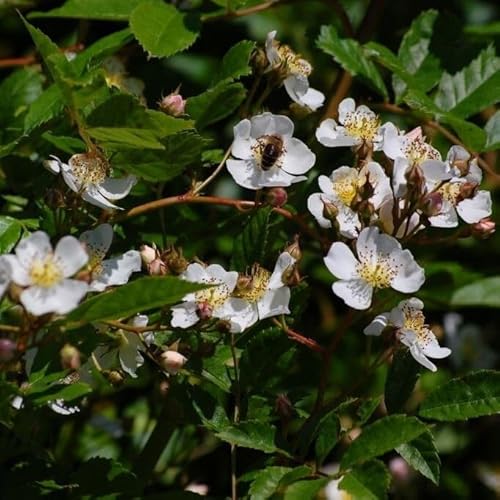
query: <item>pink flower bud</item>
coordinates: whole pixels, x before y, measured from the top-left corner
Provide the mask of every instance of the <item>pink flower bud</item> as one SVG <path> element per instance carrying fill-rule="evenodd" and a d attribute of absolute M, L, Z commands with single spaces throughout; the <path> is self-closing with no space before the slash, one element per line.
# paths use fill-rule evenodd
<path fill-rule="evenodd" d="M 158 254 L 156 248 L 146 245 L 142 245 L 140 248 L 140 253 L 142 261 L 146 266 L 150 264 L 157 258 Z"/>
<path fill-rule="evenodd" d="M 8 338 L 0 338 L 0 363 L 6 363 L 10 361 L 14 358 L 16 350 L 16 343 Z"/>
<path fill-rule="evenodd" d="M 169 373 L 173 375 L 177 374 L 187 361 L 187 358 L 178 352 L 176 351 L 169 350 L 162 353 L 160 357 L 160 362 L 163 368 Z"/>
<path fill-rule="evenodd" d="M 179 94 L 177 90 L 170 94 L 165 97 L 158 103 L 161 110 L 166 113 L 172 116 L 177 117 L 184 115 L 185 113 L 186 100 Z"/>
<path fill-rule="evenodd" d="M 411 477 L 411 472 L 410 468 L 407 463 L 403 458 L 399 457 L 395 457 L 390 460 L 388 465 L 390 470 L 391 474 L 396 481 L 401 482 L 407 482 Z"/>
<path fill-rule="evenodd" d="M 302 256 L 302 252 L 299 243 L 299 236 L 298 234 L 294 236 L 294 242 L 285 248 L 284 252 L 288 253 L 298 261 L 300 260 Z"/>
<path fill-rule="evenodd" d="M 80 353 L 78 349 L 72 345 L 66 343 L 62 348 L 60 352 L 61 365 L 65 369 L 69 369 L 76 370 L 80 368 L 81 362 L 80 357 Z"/>
<path fill-rule="evenodd" d="M 496 226 L 495 222 L 488 217 L 483 219 L 476 223 L 471 225 L 472 232 L 473 236 L 474 236 L 480 239 L 485 239 L 491 236 L 496 230 Z"/>
<path fill-rule="evenodd" d="M 147 266 L 148 273 L 153 276 L 162 276 L 167 274 L 168 273 L 168 269 L 166 265 L 160 258 L 156 258 L 149 264 Z"/>
<path fill-rule="evenodd" d="M 266 200 L 268 204 L 274 207 L 281 207 L 286 204 L 287 200 L 287 193 L 285 189 L 281 187 L 276 187 L 268 190 L 266 194 Z"/>

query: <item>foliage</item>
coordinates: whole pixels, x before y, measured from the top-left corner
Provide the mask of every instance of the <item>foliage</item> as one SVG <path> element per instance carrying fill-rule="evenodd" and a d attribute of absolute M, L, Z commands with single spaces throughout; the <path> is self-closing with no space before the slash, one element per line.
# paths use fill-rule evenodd
<path fill-rule="evenodd" d="M 497 433 L 500 407 L 497 328 L 500 303 L 499 241 L 493 219 L 498 207 L 500 123 L 500 64 L 495 2 L 454 3 L 423 10 L 423 2 L 379 8 L 379 2 L 283 1 L 63 0 L 53 3 L 16 1 L 0 3 L 2 34 L 0 126 L 0 498 L 197 498 L 206 488 L 209 498 L 334 499 L 345 493 L 356 499 L 494 497 L 498 494 Z"/>

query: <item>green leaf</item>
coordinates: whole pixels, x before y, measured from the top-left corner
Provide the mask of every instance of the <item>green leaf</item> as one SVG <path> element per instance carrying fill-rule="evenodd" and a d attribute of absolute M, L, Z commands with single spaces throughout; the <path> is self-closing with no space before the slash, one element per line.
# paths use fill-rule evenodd
<path fill-rule="evenodd" d="M 33 26 L 27 21 L 21 17 L 45 63 L 53 80 L 57 84 L 66 103 L 71 106 L 72 100 L 71 89 L 65 78 L 74 78 L 75 75 L 72 67 L 64 55 L 48 36 Z"/>
<path fill-rule="evenodd" d="M 64 102 L 63 97 L 59 88 L 55 83 L 45 90 L 42 93 L 30 106 L 24 120 L 24 133 L 28 134 L 38 127 L 44 124 L 63 113 L 64 107 Z"/>
<path fill-rule="evenodd" d="M 500 109 L 490 118 L 486 124 L 485 129 L 486 135 L 487 135 L 485 147 L 484 146 L 483 151 L 492 151 L 500 149 Z"/>
<path fill-rule="evenodd" d="M 21 236 L 22 226 L 17 219 L 7 216 L 0 216 L 0 254 L 8 253 L 12 250 Z"/>
<path fill-rule="evenodd" d="M 236 79 L 251 74 L 252 70 L 249 64 L 250 58 L 256 44 L 252 41 L 242 40 L 232 47 L 228 51 L 224 56 L 222 60 L 221 66 L 214 80 L 214 83 L 227 79 Z"/>
<path fill-rule="evenodd" d="M 254 212 L 249 218 L 242 231 L 234 240 L 231 265 L 236 270 L 243 272 L 255 263 L 261 263 L 265 261 L 265 257 L 268 249 L 270 225 L 272 211 L 272 207 L 263 207 Z"/>
<path fill-rule="evenodd" d="M 33 405 L 38 406 L 46 405 L 47 403 L 61 399 L 65 402 L 70 402 L 87 394 L 93 391 L 92 390 L 91 386 L 85 383 L 75 383 L 67 385 L 63 385 L 58 382 L 51 385 L 45 390 L 36 392 L 31 395 L 28 390 L 27 399 L 31 401 Z"/>
<path fill-rule="evenodd" d="M 387 498 L 387 493 L 390 483 L 390 475 L 383 463 L 377 460 L 372 460 L 356 466 L 346 473 L 339 485 L 340 489 L 348 492 L 355 500 L 382 500 Z"/>
<path fill-rule="evenodd" d="M 402 410 L 406 402 L 410 396 L 419 377 L 420 373 L 420 366 L 413 358 L 408 350 L 400 350 L 396 352 L 388 372 L 385 384 L 385 404 L 389 413 L 396 413 Z"/>
<path fill-rule="evenodd" d="M 317 46 L 325 52 L 330 55 L 347 71 L 354 76 L 358 75 L 374 88 L 377 92 L 385 98 L 388 98 L 388 93 L 382 78 L 377 68 L 366 56 L 361 45 L 356 40 L 339 38 L 336 28 L 332 26 L 322 26 L 319 37 L 316 42 Z"/>
<path fill-rule="evenodd" d="M 277 490 L 281 480 L 288 474 L 292 473 L 297 470 L 290 467 L 285 467 L 271 466 L 260 470 L 253 474 L 253 481 L 249 488 L 250 500 L 260 500 L 264 498 L 271 498 L 275 491 Z M 300 476 L 307 476 L 311 471 L 306 467 L 299 467 L 300 471 Z M 245 481 L 245 477 L 241 477 L 241 481 Z"/>
<path fill-rule="evenodd" d="M 25 111 L 32 102 L 35 101 L 42 92 L 43 75 L 32 67 L 15 71 L 3 80 L 0 85 L 0 95 L 4 97 L 0 101 L 0 125 L 4 127 Z"/>
<path fill-rule="evenodd" d="M 243 101 L 246 95 L 246 91 L 244 87 L 241 83 L 231 83 L 228 79 L 220 82 L 200 95 L 187 99 L 186 108 L 186 112 L 196 121 L 197 129 L 202 129 L 211 124 L 221 120 L 232 114 Z"/>
<path fill-rule="evenodd" d="M 492 307 L 496 308 L 500 307 L 500 276 L 491 276 L 493 277 L 484 278 L 464 286 L 454 292 L 450 301 L 452 306 L 481 307 Z"/>
<path fill-rule="evenodd" d="M 119 127 L 96 127 L 87 129 L 88 134 L 99 142 L 106 150 L 113 151 L 117 151 L 129 149 L 146 149 L 161 150 L 165 148 L 158 140 L 155 134 L 152 130 L 146 129 Z"/>
<path fill-rule="evenodd" d="M 415 87 L 423 92 L 430 90 L 439 80 L 441 73 L 439 60 L 429 52 L 429 48 L 431 40 L 434 24 L 438 15 L 436 10 L 431 9 L 423 12 L 415 19 L 403 37 L 401 44 L 398 51 L 398 58 L 403 66 L 409 74 L 414 75 Z M 393 86 L 395 93 L 397 102 L 399 102 L 406 89 L 406 83 L 394 74 L 393 79 Z"/>
<path fill-rule="evenodd" d="M 436 104 L 445 111 L 452 111 L 455 116 L 462 118 L 466 118 L 500 101 L 498 89 L 500 85 L 500 58 L 496 56 L 494 45 L 485 49 L 466 67 L 454 75 L 443 73 L 435 99 Z"/>
<path fill-rule="evenodd" d="M 394 415 L 386 417 L 380 419 L 374 423 L 363 428 L 363 432 L 351 445 L 347 450 L 341 460 L 341 468 L 346 469 L 357 463 L 362 462 L 381 455 L 401 445 L 414 439 L 421 434 L 426 431 L 426 426 L 415 417 L 407 417 L 403 415 Z"/>
<path fill-rule="evenodd" d="M 253 449 L 262 451 L 265 453 L 274 453 L 279 450 L 274 443 L 275 438 L 276 428 L 268 423 L 257 421 L 245 421 L 237 424 L 226 426 L 219 430 L 215 430 L 215 436 L 224 441 L 240 447 Z"/>
<path fill-rule="evenodd" d="M 406 461 L 413 468 L 429 479 L 435 484 L 439 485 L 440 469 L 441 461 L 435 444 L 433 436 L 430 431 L 426 431 L 415 439 L 396 448 L 396 450 Z"/>
<path fill-rule="evenodd" d="M 129 28 L 126 28 L 101 38 L 83 51 L 78 54 L 73 63 L 78 74 L 96 66 L 109 56 L 115 53 L 124 46 L 133 40 L 133 36 Z M 125 4 L 125 2 L 120 3 Z"/>
<path fill-rule="evenodd" d="M 155 1 L 147 1 L 137 6 L 133 11 L 130 17 L 130 26 L 135 37 L 150 56 L 159 57 L 167 57 L 190 47 L 198 37 L 199 31 L 199 20 L 193 16 L 184 14 L 171 5 Z"/>
<path fill-rule="evenodd" d="M 173 277 L 145 277 L 88 299 L 68 315 L 67 321 L 83 323 L 122 318 L 157 307 L 161 307 L 178 302 L 188 293 L 203 289 L 207 285 L 192 283 Z"/>
<path fill-rule="evenodd" d="M 30 18 L 41 18 L 45 17 L 64 18 L 79 18 L 97 20 L 122 21 L 127 21 L 131 13 L 143 0 L 67 0 L 64 5 L 46 12 L 39 12 L 41 11 L 32 12 L 27 16 Z"/>
<path fill-rule="evenodd" d="M 77 138 L 65 136 L 55 136 L 50 132 L 46 132 L 42 134 L 42 138 L 60 150 L 65 152 L 71 155 L 85 150 L 86 148 L 85 143 L 81 140 Z"/>
<path fill-rule="evenodd" d="M 319 424 L 315 444 L 315 454 L 317 462 L 320 466 L 322 464 L 328 455 L 337 443 L 340 430 L 340 423 L 339 419 L 335 413 L 331 412 L 322 418 Z"/>
<path fill-rule="evenodd" d="M 311 499 L 316 498 L 320 490 L 325 487 L 329 480 L 328 478 L 320 478 L 318 479 L 314 479 L 298 481 L 293 483 L 289 486 L 286 489 L 283 496 L 283 500 L 298 500 Z"/>
<path fill-rule="evenodd" d="M 460 378 L 452 379 L 429 394 L 420 407 L 419 415 L 423 417 L 443 421 L 455 421 L 500 413 L 500 371 L 483 370 L 472 373 Z"/>
<path fill-rule="evenodd" d="M 496 36 L 500 35 L 500 21 L 495 21 L 490 23 L 479 25 L 471 25 L 464 28 L 465 33 L 473 35 L 489 37 Z"/>

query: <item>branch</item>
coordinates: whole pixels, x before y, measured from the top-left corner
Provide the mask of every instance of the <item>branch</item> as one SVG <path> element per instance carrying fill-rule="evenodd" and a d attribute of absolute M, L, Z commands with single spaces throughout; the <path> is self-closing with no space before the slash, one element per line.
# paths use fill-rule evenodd
<path fill-rule="evenodd" d="M 313 339 L 306 337 L 299 333 L 291 329 L 283 322 L 283 323 L 276 319 L 273 319 L 273 322 L 283 330 L 288 336 L 288 337 L 296 342 L 306 346 L 310 349 L 323 355 L 326 353 L 325 349 Z"/>

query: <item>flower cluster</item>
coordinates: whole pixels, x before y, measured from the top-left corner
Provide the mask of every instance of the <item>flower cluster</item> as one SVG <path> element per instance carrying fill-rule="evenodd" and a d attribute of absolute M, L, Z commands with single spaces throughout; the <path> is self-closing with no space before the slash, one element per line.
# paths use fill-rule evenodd
<path fill-rule="evenodd" d="M 297 260 L 287 252 L 283 252 L 279 256 L 272 273 L 258 264 L 253 265 L 250 275 L 240 275 L 234 271 L 225 271 L 219 264 L 213 264 L 205 267 L 198 263 L 192 263 L 181 276 L 184 280 L 212 286 L 200 291 L 186 295 L 182 304 L 173 307 L 171 325 L 180 328 L 189 328 L 200 320 L 207 320 L 213 318 L 225 321 L 232 333 L 242 332 L 260 320 L 283 314 L 289 314 L 290 289 L 286 284 L 287 278 L 293 271 Z"/>

